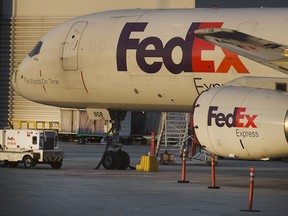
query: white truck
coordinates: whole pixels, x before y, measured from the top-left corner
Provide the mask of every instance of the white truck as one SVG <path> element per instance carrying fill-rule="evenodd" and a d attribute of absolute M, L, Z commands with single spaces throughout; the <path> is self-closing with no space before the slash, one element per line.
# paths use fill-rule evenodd
<path fill-rule="evenodd" d="M 35 167 L 37 163 L 50 164 L 53 169 L 58 169 L 62 166 L 63 156 L 63 151 L 59 149 L 57 134 L 55 131 L 49 130 L 22 130 L 4 129 L 0 131 L 0 166 L 3 167 L 9 166 L 13 167 L 17 167 L 20 161 L 24 163 L 24 168 L 28 168 Z"/>

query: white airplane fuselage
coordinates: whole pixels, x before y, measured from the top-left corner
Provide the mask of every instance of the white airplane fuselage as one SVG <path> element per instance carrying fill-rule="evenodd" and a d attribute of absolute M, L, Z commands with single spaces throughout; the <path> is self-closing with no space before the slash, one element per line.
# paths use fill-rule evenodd
<path fill-rule="evenodd" d="M 192 36 L 190 33 L 203 28 L 221 28 L 234 29 L 258 37 L 284 44 L 288 44 L 288 14 L 286 9 L 206 9 L 144 10 L 136 9 L 102 12 L 79 17 L 63 23 L 44 36 L 39 50 L 26 57 L 14 74 L 12 81 L 15 90 L 24 97 L 35 102 L 62 107 L 79 108 L 102 108 L 116 110 L 191 111 L 193 103 L 198 95 L 209 88 L 221 85 L 242 76 L 283 77 L 288 76 L 278 71 L 256 63 L 231 52 Z"/>

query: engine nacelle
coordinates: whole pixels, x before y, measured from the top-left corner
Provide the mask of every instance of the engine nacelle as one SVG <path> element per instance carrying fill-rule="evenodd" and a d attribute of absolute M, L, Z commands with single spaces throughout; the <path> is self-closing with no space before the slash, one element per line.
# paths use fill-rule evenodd
<path fill-rule="evenodd" d="M 264 159 L 288 156 L 288 96 L 286 93 L 277 91 L 242 87 L 225 86 L 213 88 L 202 93 L 196 101 L 194 109 L 193 122 L 195 130 L 195 134 L 200 144 L 208 151 L 224 157 L 233 157 L 245 159 Z"/>

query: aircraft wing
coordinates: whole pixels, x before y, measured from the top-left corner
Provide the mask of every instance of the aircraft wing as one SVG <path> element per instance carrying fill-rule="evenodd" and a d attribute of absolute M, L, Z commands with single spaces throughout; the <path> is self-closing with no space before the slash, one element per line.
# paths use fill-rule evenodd
<path fill-rule="evenodd" d="M 191 35 L 224 48 L 228 50 L 267 66 L 282 72 L 288 75 L 288 46 L 283 44 L 277 43 L 253 36 L 235 30 L 216 28 L 208 28 L 206 29 L 200 29 L 190 33 Z"/>

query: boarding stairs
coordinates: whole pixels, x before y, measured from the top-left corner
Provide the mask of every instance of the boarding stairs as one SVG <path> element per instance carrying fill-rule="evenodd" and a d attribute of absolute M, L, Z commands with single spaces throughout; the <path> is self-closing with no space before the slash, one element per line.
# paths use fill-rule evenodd
<path fill-rule="evenodd" d="M 176 155 L 175 156 L 181 157 L 183 150 L 187 145 L 187 140 L 192 136 L 188 134 L 190 121 L 190 114 L 188 113 L 170 112 L 163 112 L 161 115 L 161 120 L 159 124 L 158 134 L 157 139 L 156 156 L 160 155 L 160 150 L 163 154 L 163 152 Z"/>

